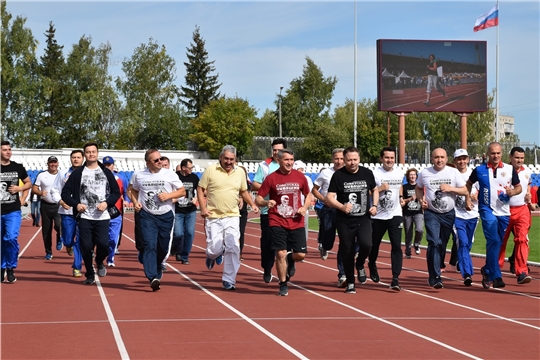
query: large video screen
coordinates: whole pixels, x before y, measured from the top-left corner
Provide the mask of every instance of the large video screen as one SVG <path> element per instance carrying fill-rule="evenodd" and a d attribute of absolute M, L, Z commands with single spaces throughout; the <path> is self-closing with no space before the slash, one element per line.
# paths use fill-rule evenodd
<path fill-rule="evenodd" d="M 419 40 L 398 40 L 382 39 L 377 41 L 378 101 L 378 107 L 380 111 L 403 112 L 451 112 L 466 113 L 487 111 L 487 41 L 441 41 Z"/>

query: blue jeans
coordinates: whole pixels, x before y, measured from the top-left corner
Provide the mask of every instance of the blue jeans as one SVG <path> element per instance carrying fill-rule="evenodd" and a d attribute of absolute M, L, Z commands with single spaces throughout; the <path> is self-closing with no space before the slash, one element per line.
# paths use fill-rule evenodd
<path fill-rule="evenodd" d="M 161 215 L 154 215 L 149 213 L 144 210 L 140 210 L 140 223 L 143 239 L 144 248 L 143 255 L 143 264 L 146 277 L 151 281 L 156 278 L 160 279 L 162 275 L 161 265 L 168 253 L 174 222 L 174 215 L 172 211 Z"/>
<path fill-rule="evenodd" d="M 429 283 L 432 287 L 438 281 L 440 281 L 441 271 L 441 254 L 444 254 L 450 236 L 452 232 L 455 218 L 455 211 L 453 210 L 446 213 L 437 213 L 430 210 L 425 210 L 424 214 L 424 218 L 426 230 L 426 236 L 428 244 L 427 255 L 426 255 L 429 277 Z"/>
<path fill-rule="evenodd" d="M 71 247 L 73 251 L 73 262 L 72 269 L 82 270 L 82 256 L 80 248 L 79 239 L 78 223 L 76 219 L 74 219 L 72 215 L 61 214 L 62 236 L 61 234 L 62 241 L 66 247 Z"/>
<path fill-rule="evenodd" d="M 188 261 L 188 258 L 191 251 L 194 237 L 196 218 L 196 210 L 187 214 L 177 213 L 175 214 L 174 235 L 174 239 L 173 243 L 178 247 L 172 249 L 174 253 L 180 256 L 181 261 Z"/>
<path fill-rule="evenodd" d="M 32 201 L 31 204 L 31 214 L 33 221 L 33 225 L 39 225 L 40 220 L 41 216 L 40 209 L 41 202 L 39 201 Z"/>
<path fill-rule="evenodd" d="M 20 210 L 18 210 L 2 215 L 1 216 L 1 241 L 0 245 L 1 259 L 1 269 L 12 269 L 17 267 L 18 263 L 19 244 L 18 241 L 22 219 L 22 214 Z"/>

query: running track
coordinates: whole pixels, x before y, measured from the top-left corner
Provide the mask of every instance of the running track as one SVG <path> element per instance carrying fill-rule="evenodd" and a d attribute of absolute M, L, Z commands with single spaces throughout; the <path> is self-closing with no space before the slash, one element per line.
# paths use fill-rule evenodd
<path fill-rule="evenodd" d="M 402 292 L 394 292 L 388 288 L 391 273 L 388 244 L 382 244 L 379 259 L 380 283 L 357 284 L 357 294 L 348 295 L 336 287 L 335 252 L 325 262 L 320 259 L 316 250 L 316 232 L 310 232 L 308 244 L 309 253 L 303 263 L 297 263 L 297 272 L 290 285 L 288 297 L 276 297 L 277 281 L 267 284 L 263 283 L 259 263 L 259 224 L 248 223 L 243 263 L 237 278 L 237 291 L 221 290 L 221 265 L 209 272 L 204 265 L 204 238 L 202 220 L 198 216 L 196 238 L 189 265 L 183 265 L 171 258 L 159 292 L 152 292 L 139 264 L 133 242 L 133 221 L 130 213 L 124 223 L 124 236 L 115 267 L 94 286 L 82 285 L 82 278 L 71 278 L 71 258 L 64 252 L 54 251 L 54 260 L 45 262 L 40 230 L 24 219 L 20 235 L 21 252 L 16 284 L 1 283 L 1 359 L 295 359 L 461 359 L 539 359 L 540 270 L 532 268 L 533 282 L 519 286 L 505 266 L 504 277 L 506 288 L 485 290 L 480 283 L 479 268 L 483 261 L 474 258 L 475 271 L 474 286 L 465 289 L 458 274 L 451 270 L 445 273 L 444 289 L 436 290 L 427 286 L 425 254 L 404 260 L 401 278 Z"/>

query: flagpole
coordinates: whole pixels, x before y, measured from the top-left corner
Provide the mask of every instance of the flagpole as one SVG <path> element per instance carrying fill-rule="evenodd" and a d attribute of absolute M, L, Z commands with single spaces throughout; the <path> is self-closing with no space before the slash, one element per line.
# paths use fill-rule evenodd
<path fill-rule="evenodd" d="M 496 41 L 496 100 L 496 109 L 495 107 L 496 115 L 495 123 L 496 129 L 495 134 L 497 143 L 500 139 L 499 132 L 499 29 L 500 25 L 497 26 Z M 497 12 L 499 8 L 499 1 L 497 0 Z"/>
<path fill-rule="evenodd" d="M 357 147 L 357 4 L 355 0 L 354 7 L 354 129 L 353 134 L 354 132 L 354 138 L 353 142 L 355 147 Z"/>

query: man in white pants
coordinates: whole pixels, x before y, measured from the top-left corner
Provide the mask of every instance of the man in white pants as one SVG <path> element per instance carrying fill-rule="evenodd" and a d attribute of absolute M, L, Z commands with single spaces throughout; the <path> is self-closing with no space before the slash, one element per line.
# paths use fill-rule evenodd
<path fill-rule="evenodd" d="M 214 164 L 206 168 L 197 187 L 197 196 L 200 200 L 200 214 L 205 220 L 206 241 L 207 245 L 206 252 L 207 256 L 206 263 L 207 267 L 210 271 L 216 263 L 220 265 L 223 261 L 224 265 L 222 280 L 224 290 L 235 290 L 236 276 L 240 266 L 240 246 L 239 241 L 240 237 L 239 222 L 240 216 L 238 195 L 240 194 L 244 201 L 257 213 L 259 208 L 254 204 L 248 191 L 245 173 L 241 168 L 235 166 L 236 158 L 236 148 L 231 145 L 226 145 L 220 154 L 218 164 Z M 206 192 L 206 203 L 204 200 Z"/>

